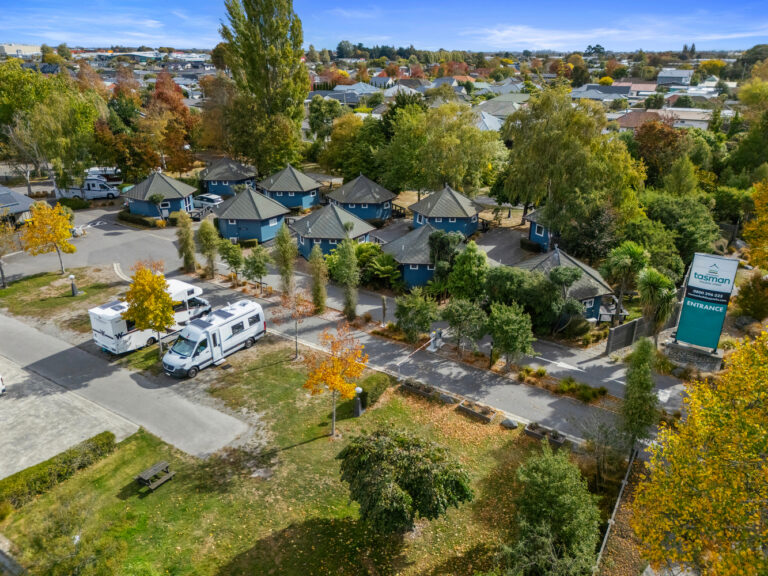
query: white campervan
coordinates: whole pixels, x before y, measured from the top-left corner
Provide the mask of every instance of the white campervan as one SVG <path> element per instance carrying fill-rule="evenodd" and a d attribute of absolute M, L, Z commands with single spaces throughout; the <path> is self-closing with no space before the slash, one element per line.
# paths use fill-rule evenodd
<path fill-rule="evenodd" d="M 114 354 L 122 354 L 156 343 L 156 334 L 151 330 L 136 330 L 132 322 L 126 321 L 122 316 L 129 306 L 123 301 L 114 301 L 89 310 L 94 342 L 103 349 Z M 181 325 L 210 312 L 211 307 L 207 300 L 200 297 L 203 292 L 201 288 L 192 285 L 175 279 L 167 279 L 168 292 L 175 304 L 174 308 L 176 324 L 170 332 L 175 332 L 181 329 Z"/>
<path fill-rule="evenodd" d="M 250 347 L 259 339 L 266 334 L 266 320 L 261 306 L 253 300 L 241 300 L 218 310 L 205 317 L 193 321 L 184 328 L 171 348 L 163 358 L 163 368 L 166 374 L 181 377 L 186 376 L 192 378 L 203 368 L 211 364 L 220 364 L 225 357 L 241 349 Z"/>

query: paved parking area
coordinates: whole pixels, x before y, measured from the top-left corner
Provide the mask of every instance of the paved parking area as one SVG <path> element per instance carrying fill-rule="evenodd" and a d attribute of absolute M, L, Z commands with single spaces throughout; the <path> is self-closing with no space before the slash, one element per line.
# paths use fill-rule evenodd
<path fill-rule="evenodd" d="M 80 442 L 106 430 L 111 430 L 120 441 L 137 430 L 136 425 L 121 417 L 76 394 L 71 393 L 65 394 L 62 388 L 26 370 L 0 355 L 0 370 L 8 390 L 0 399 L 0 478 L 4 478 L 14 473 L 52 457 Z"/>

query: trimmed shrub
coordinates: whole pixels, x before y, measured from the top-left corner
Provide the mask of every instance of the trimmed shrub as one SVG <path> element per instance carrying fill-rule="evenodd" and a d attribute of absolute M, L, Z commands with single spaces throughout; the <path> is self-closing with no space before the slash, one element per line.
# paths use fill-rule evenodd
<path fill-rule="evenodd" d="M 65 206 L 73 210 L 77 210 L 86 209 L 91 207 L 91 201 L 80 198 L 62 198 L 57 201 L 63 206 Z"/>
<path fill-rule="evenodd" d="M 75 446 L 48 460 L 16 473 L 0 481 L 0 502 L 7 501 L 16 509 L 30 501 L 36 496 L 45 493 L 61 482 L 69 478 L 77 471 L 93 464 L 114 451 L 115 447 L 115 435 L 109 431 L 105 431 Z"/>
<path fill-rule="evenodd" d="M 166 228 L 166 221 L 162 219 L 158 218 L 159 219 L 155 219 L 155 227 L 162 229 Z"/>
<path fill-rule="evenodd" d="M 768 317 L 768 280 L 760 270 L 755 270 L 745 282 L 740 286 L 739 291 L 735 298 L 737 309 L 741 315 L 749 316 L 758 320 Z"/>
<path fill-rule="evenodd" d="M 119 212 L 117 216 L 118 220 L 145 227 L 152 228 L 156 227 L 157 220 L 151 217 L 147 217 L 131 213 L 127 210 L 122 210 L 124 211 Z"/>
<path fill-rule="evenodd" d="M 241 239 L 237 241 L 239 242 L 238 243 L 243 249 L 252 248 L 256 247 L 259 243 L 257 239 Z M 218 229 L 217 223 L 215 223 L 216 228 Z"/>
<path fill-rule="evenodd" d="M 598 388 L 594 388 L 584 383 L 578 382 L 573 377 L 569 376 L 559 382 L 555 391 L 558 394 L 568 395 L 577 399 L 585 403 L 589 403 L 607 394 L 607 389 L 602 386 Z"/>
<path fill-rule="evenodd" d="M 563 335 L 567 338 L 579 338 L 585 336 L 591 329 L 591 323 L 583 317 L 579 317 L 573 319 L 567 327 L 563 331 Z"/>
<path fill-rule="evenodd" d="M 546 368 L 542 367 L 538 367 L 535 372 L 535 376 L 538 378 L 542 378 L 546 376 L 547 372 Z"/>
<path fill-rule="evenodd" d="M 170 213 L 167 219 L 167 224 L 171 225 L 172 226 L 177 226 L 180 213 L 179 211 L 175 211 Z"/>

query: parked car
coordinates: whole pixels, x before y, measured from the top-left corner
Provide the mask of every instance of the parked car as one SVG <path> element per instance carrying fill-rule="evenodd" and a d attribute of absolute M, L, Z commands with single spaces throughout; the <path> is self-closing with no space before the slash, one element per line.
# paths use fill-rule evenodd
<path fill-rule="evenodd" d="M 218 195 L 214 194 L 203 194 L 198 196 L 194 197 L 193 203 L 196 208 L 207 208 L 212 209 L 220 205 L 223 201 L 222 197 Z"/>

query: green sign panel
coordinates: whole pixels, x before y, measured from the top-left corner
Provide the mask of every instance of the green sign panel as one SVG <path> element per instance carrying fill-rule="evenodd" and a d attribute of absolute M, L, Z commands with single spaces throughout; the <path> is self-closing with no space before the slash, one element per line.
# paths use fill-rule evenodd
<path fill-rule="evenodd" d="M 718 344 L 726 314 L 728 302 L 731 294 L 738 265 L 738 260 L 696 253 L 689 274 L 677 332 L 676 341 L 683 342 L 715 350 Z"/>

